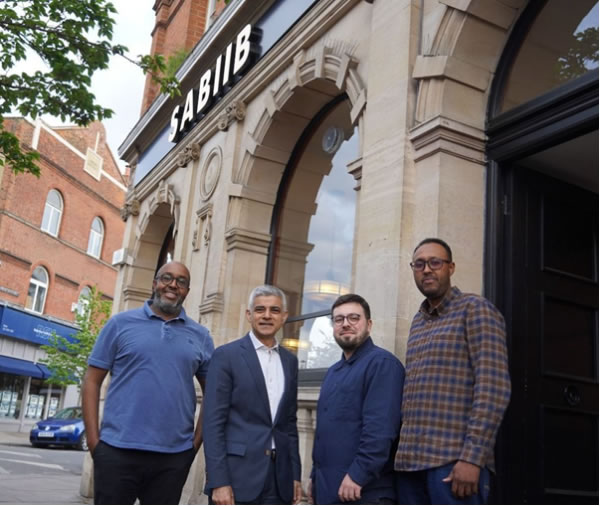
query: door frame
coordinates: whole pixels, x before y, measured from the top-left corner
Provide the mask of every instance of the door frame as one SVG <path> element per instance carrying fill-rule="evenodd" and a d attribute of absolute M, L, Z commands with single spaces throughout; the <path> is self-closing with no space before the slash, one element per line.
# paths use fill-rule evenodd
<path fill-rule="evenodd" d="M 511 375 L 521 374 L 524 358 L 520 343 L 512 341 L 513 329 L 520 325 L 522 316 L 513 312 L 512 295 L 519 287 L 515 269 L 526 253 L 513 242 L 518 226 L 511 218 L 511 210 L 520 191 L 514 176 L 518 160 L 598 129 L 598 69 L 592 71 L 551 91 L 502 114 L 496 114 L 499 109 L 511 66 L 534 20 L 546 2 L 530 2 L 515 25 L 498 65 L 496 76 L 491 88 L 486 126 L 487 146 L 486 204 L 484 258 L 484 295 L 498 306 L 505 316 Z M 493 493 L 493 501 L 500 504 L 526 501 L 526 478 L 515 472 L 515 448 L 523 434 L 523 426 L 531 407 L 515 394 L 499 432 L 496 453 L 498 474 Z"/>

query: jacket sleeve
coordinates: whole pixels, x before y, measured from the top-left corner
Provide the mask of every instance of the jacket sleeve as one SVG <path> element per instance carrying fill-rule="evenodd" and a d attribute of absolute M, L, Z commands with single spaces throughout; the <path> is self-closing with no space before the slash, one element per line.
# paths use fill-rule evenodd
<path fill-rule="evenodd" d="M 389 458 L 392 451 L 392 445 L 397 440 L 401 423 L 401 409 L 404 378 L 404 368 L 398 360 L 390 357 L 384 357 L 370 364 L 367 374 L 367 379 L 363 389 L 362 424 L 359 446 L 353 461 L 348 470 L 349 475 L 353 481 L 362 486 L 366 485 L 378 477 Z"/>
<path fill-rule="evenodd" d="M 207 481 L 207 488 L 211 489 L 232 484 L 227 462 L 227 454 L 225 430 L 230 410 L 233 381 L 230 363 L 227 355 L 221 347 L 214 352 L 211 360 L 206 380 L 206 388 L 204 397 L 203 418 L 204 450 L 206 463 Z"/>
<path fill-rule="evenodd" d="M 499 311 L 487 300 L 479 299 L 468 306 L 466 319 L 467 343 L 474 376 L 474 391 L 466 435 L 460 459 L 483 467 L 494 444 L 497 432 L 510 398 L 511 387 L 508 366 L 504 319 Z"/>

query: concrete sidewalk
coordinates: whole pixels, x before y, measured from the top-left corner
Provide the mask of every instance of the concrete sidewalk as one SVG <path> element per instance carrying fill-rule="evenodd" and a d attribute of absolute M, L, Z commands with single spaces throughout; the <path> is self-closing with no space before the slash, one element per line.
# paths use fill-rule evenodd
<path fill-rule="evenodd" d="M 65 473 L 40 474 L 30 473 L 23 475 L 9 473 L 0 473 L 0 504 L 87 504 L 79 494 L 81 476 Z M 16 447 L 30 447 L 29 432 L 0 432 L 0 444 Z"/>

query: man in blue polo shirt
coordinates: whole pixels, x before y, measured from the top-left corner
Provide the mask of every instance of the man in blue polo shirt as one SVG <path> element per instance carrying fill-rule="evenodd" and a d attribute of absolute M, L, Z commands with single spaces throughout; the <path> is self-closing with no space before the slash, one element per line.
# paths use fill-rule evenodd
<path fill-rule="evenodd" d="M 317 504 L 353 503 L 358 504 L 396 504 L 393 463 L 401 421 L 401 403 L 405 368 L 393 354 L 375 345 L 370 336 L 372 324 L 369 305 L 363 297 L 355 294 L 348 294 L 337 298 L 332 307 L 333 334 L 337 343 L 343 351 L 342 359 L 330 367 L 323 382 L 317 407 L 317 421 L 313 451 L 313 468 L 308 489 L 309 500 Z"/>
<path fill-rule="evenodd" d="M 153 297 L 140 308 L 117 314 L 110 319 L 100 333 L 90 357 L 82 389 L 83 411 L 88 443 L 94 462 L 94 504 L 133 504 L 138 498 L 141 504 L 178 504 L 193 459 L 202 442 L 201 423 L 194 428 L 196 396 L 193 380 L 195 375 L 204 391 L 204 381 L 214 346 L 209 331 L 187 316 L 182 305 L 189 291 L 190 277 L 188 269 L 180 262 L 169 262 L 160 268 L 153 282 Z M 111 379 L 105 402 L 101 428 L 98 427 L 100 387 L 109 370 Z"/>

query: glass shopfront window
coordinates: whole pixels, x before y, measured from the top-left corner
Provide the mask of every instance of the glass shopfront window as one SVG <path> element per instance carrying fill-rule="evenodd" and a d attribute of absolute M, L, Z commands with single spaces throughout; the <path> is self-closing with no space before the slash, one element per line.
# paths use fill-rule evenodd
<path fill-rule="evenodd" d="M 294 165 L 286 170 L 294 170 L 288 181 L 284 199 L 279 203 L 274 275 L 273 283 L 283 289 L 288 297 L 289 319 L 283 329 L 282 344 L 298 355 L 300 369 L 326 368 L 338 359 L 341 353 L 334 340 L 329 314 L 331 305 L 339 295 L 350 293 L 353 279 L 353 255 L 356 203 L 356 182 L 349 169 L 359 156 L 359 132 L 350 122 L 350 102 L 346 99 L 335 104 L 318 124 L 307 127 L 308 140 Z"/>
<path fill-rule="evenodd" d="M 578 0 L 574 2 L 568 2 L 568 9 L 563 1 L 549 1 L 537 17 L 520 48 L 516 58 L 511 68 L 499 113 L 509 110 L 598 68 L 598 44 L 599 6 L 597 0 Z"/>
<path fill-rule="evenodd" d="M 0 373 L 0 419 L 16 419 L 20 418 L 23 390 L 24 392 L 25 381 L 26 377 L 5 373 Z"/>

